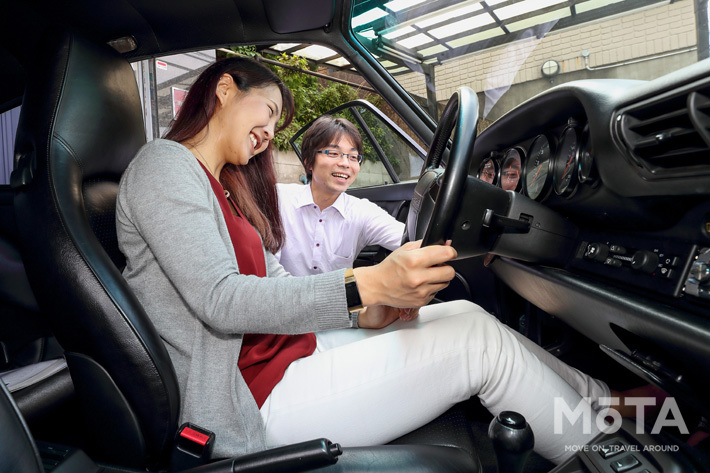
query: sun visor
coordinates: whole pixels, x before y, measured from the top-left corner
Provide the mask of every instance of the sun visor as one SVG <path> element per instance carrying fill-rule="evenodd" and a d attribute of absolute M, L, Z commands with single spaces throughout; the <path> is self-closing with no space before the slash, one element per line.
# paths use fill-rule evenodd
<path fill-rule="evenodd" d="M 321 28 L 332 21 L 334 14 L 334 0 L 307 0 L 303 1 L 283 0 L 263 0 L 269 24 L 274 32 L 281 34 L 297 32 Z"/>

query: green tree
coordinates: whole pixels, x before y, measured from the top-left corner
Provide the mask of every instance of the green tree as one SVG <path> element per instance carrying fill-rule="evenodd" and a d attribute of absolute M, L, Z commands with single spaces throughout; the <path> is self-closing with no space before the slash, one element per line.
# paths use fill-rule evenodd
<path fill-rule="evenodd" d="M 281 150 L 291 149 L 287 140 L 306 124 L 335 107 L 344 103 L 358 98 L 358 94 L 354 88 L 344 84 L 325 81 L 311 75 L 284 67 L 267 64 L 284 82 L 289 88 L 293 94 L 296 108 L 294 119 L 288 128 L 277 135 L 273 143 Z M 282 64 L 298 69 L 314 71 L 314 66 L 310 64 L 306 58 L 298 56 L 291 56 L 284 53 L 278 56 L 270 55 L 263 55 L 263 57 L 277 61 Z M 231 49 L 237 54 L 258 59 L 259 55 L 254 46 L 239 46 Z"/>
<path fill-rule="evenodd" d="M 295 100 L 295 115 L 291 124 L 274 138 L 274 142 L 279 150 L 291 150 L 289 139 L 305 125 L 338 106 L 359 98 L 370 102 L 402 126 L 402 122 L 380 95 L 366 91 L 341 83 L 330 81 L 302 72 L 304 70 L 315 71 L 316 67 L 303 57 L 284 54 L 276 55 L 260 54 L 254 46 L 242 46 L 232 48 L 233 53 L 257 59 L 264 58 L 279 62 L 286 67 L 266 63 L 284 82 L 292 92 Z M 398 144 L 398 138 L 375 116 L 362 107 L 357 106 L 357 110 L 397 174 L 404 178 L 410 175 L 407 147 Z M 363 153 L 367 161 L 378 162 L 379 158 L 370 141 L 365 138 Z M 351 121 L 366 136 L 359 123 L 348 108 L 335 114 Z"/>

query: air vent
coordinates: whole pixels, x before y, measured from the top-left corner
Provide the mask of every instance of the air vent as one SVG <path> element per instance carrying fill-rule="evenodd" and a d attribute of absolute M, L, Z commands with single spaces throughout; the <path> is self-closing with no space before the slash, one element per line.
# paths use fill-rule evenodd
<path fill-rule="evenodd" d="M 710 88 L 675 94 L 662 99 L 633 106 L 622 111 L 617 120 L 617 131 L 629 153 L 636 163 L 650 173 L 647 177 L 677 177 L 710 173 Z"/>

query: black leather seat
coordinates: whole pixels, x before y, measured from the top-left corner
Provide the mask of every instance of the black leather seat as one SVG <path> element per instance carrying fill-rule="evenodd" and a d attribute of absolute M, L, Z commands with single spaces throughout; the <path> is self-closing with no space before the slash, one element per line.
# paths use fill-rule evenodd
<path fill-rule="evenodd" d="M 140 99 L 131 66 L 106 46 L 93 44 L 69 33 L 50 30 L 43 42 L 45 62 L 33 73 L 29 73 L 19 122 L 15 148 L 17 163 L 11 179 L 15 192 L 15 212 L 22 245 L 20 249 L 30 282 L 41 310 L 51 316 L 50 323 L 53 332 L 64 349 L 77 397 L 82 408 L 88 451 L 106 461 L 136 466 L 156 467 L 165 463 L 176 428 L 179 406 L 179 392 L 175 373 L 164 346 L 140 305 L 125 283 L 120 273 L 125 261 L 118 250 L 115 227 L 115 201 L 120 175 L 145 140 Z"/>
<path fill-rule="evenodd" d="M 35 72 L 29 72 L 16 141 L 17 166 L 11 178 L 16 193 L 14 204 L 22 243 L 21 252 L 29 279 L 41 310 L 51 316 L 51 328 L 64 350 L 77 397 L 82 410 L 87 452 L 94 458 L 117 465 L 138 468 L 158 469 L 166 467 L 177 426 L 179 407 L 179 389 L 174 369 L 163 343 L 143 309 L 119 273 L 125 262 L 117 246 L 114 216 L 117 187 L 122 172 L 145 140 L 138 88 L 130 65 L 109 47 L 90 42 L 69 32 L 48 31 Z M 469 434 L 464 448 L 391 446 L 347 450 L 334 471 L 394 471 L 411 463 L 435 465 L 430 471 L 478 471 L 478 464 Z M 460 426 L 437 430 L 430 443 L 455 446 L 460 440 Z"/>
<path fill-rule="evenodd" d="M 43 443 L 39 450 L 18 408 L 4 384 L 0 382 L 0 473 L 42 473 L 46 471 L 55 471 L 59 473 L 130 473 L 130 469 L 100 467 L 88 458 L 82 451 L 57 445 Z M 461 450 L 430 446 L 384 447 L 347 449 L 340 461 L 333 465 L 312 470 L 323 473 L 333 473 L 346 472 L 350 473 L 381 472 L 393 473 L 428 472 L 457 472 L 476 471 L 467 469 L 470 463 L 470 456 Z M 234 460 L 230 459 L 193 470 L 188 470 L 183 473 L 233 472 L 256 473 L 283 471 L 297 472 L 303 469 L 282 468 L 266 462 L 243 462 L 239 459 Z M 44 469 L 45 464 L 50 470 Z"/>
<path fill-rule="evenodd" d="M 0 383 L 0 472 L 15 473 L 35 473 L 44 471 L 41 460 L 33 439 L 25 422 L 4 383 Z"/>

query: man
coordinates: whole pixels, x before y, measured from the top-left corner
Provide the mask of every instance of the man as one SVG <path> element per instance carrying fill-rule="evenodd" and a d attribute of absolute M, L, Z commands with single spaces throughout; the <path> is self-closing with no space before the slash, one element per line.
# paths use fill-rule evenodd
<path fill-rule="evenodd" d="M 380 245 L 392 251 L 400 246 L 404 229 L 404 225 L 374 203 L 344 193 L 358 175 L 362 161 L 362 138 L 353 124 L 344 119 L 325 115 L 316 120 L 304 136 L 302 143 L 302 156 L 308 184 L 278 184 L 280 210 L 286 236 L 286 244 L 276 256 L 287 271 L 296 276 L 302 276 L 322 273 L 353 266 L 353 261 L 364 247 L 371 245 Z"/>

